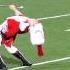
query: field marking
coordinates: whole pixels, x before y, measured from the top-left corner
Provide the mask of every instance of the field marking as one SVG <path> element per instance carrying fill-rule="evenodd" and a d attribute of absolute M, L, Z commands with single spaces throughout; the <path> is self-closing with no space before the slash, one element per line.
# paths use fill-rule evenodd
<path fill-rule="evenodd" d="M 33 64 L 32 66 L 36 66 L 45 64 L 50 63 L 58 62 L 61 61 L 70 59 L 70 57 L 64 57 L 66 58 L 57 59 L 49 61 L 42 62 Z M 9 69 L 10 70 L 17 70 L 23 68 L 27 68 L 29 66 L 20 66 L 22 67 L 17 67 Z"/>
<path fill-rule="evenodd" d="M 49 17 L 39 18 L 36 19 L 38 20 L 43 20 L 47 19 L 56 18 L 63 17 L 70 16 L 70 14 L 63 14 L 65 15 L 61 15 Z"/>
<path fill-rule="evenodd" d="M 70 31 L 70 29 L 65 29 L 67 30 L 63 30 L 66 31 Z"/>

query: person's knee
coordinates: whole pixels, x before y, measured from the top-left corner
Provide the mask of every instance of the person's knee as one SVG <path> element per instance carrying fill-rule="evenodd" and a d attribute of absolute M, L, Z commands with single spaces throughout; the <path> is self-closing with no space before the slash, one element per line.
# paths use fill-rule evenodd
<path fill-rule="evenodd" d="M 19 50 L 17 48 L 13 46 L 9 47 L 5 46 L 8 52 L 13 54 L 14 53 L 17 51 Z"/>

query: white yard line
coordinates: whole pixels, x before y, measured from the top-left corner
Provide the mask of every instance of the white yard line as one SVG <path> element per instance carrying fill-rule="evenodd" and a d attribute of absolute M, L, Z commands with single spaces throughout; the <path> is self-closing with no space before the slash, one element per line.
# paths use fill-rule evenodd
<path fill-rule="evenodd" d="M 70 31 L 70 29 L 65 29 L 67 30 L 63 30 L 66 31 Z"/>
<path fill-rule="evenodd" d="M 59 59 L 48 61 L 43 62 L 39 63 L 36 63 L 31 66 L 34 66 L 43 65 L 44 64 L 57 62 L 70 59 L 70 57 L 66 57 L 64 58 Z M 17 67 L 9 69 L 10 70 L 17 70 L 22 68 L 26 68 L 28 66 L 20 66 L 22 67 Z"/>
<path fill-rule="evenodd" d="M 63 17 L 70 16 L 70 14 L 63 14 L 65 15 L 61 15 L 49 17 L 39 18 L 36 19 L 41 20 L 42 20 L 54 18 L 58 18 Z"/>

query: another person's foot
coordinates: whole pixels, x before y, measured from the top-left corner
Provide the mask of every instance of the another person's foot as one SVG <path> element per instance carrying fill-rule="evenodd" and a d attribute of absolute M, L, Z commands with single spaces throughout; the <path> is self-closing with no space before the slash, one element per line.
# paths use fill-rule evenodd
<path fill-rule="evenodd" d="M 8 70 L 5 64 L 1 64 L 0 66 L 0 70 Z"/>

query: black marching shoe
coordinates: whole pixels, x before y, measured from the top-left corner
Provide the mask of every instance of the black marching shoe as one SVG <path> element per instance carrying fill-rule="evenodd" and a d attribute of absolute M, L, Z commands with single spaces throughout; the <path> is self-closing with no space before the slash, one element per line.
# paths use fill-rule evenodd
<path fill-rule="evenodd" d="M 17 58 L 21 60 L 23 64 L 23 66 L 31 66 L 32 65 L 22 54 L 18 51 L 16 51 L 13 55 Z"/>
<path fill-rule="evenodd" d="M 7 68 L 2 58 L 0 56 L 0 70 L 7 70 Z"/>
<path fill-rule="evenodd" d="M 23 66 L 32 66 L 32 64 L 28 62 L 23 62 Z"/>
<path fill-rule="evenodd" d="M 0 63 L 0 70 L 7 70 L 7 68 L 5 64 L 1 62 Z"/>
<path fill-rule="evenodd" d="M 0 70 L 7 70 L 7 69 L 6 65 L 2 64 L 1 66 L 0 64 Z"/>

